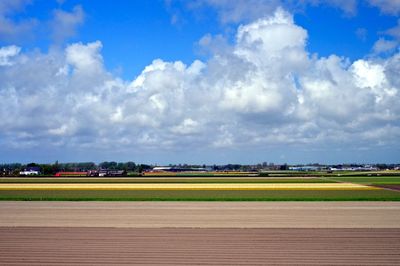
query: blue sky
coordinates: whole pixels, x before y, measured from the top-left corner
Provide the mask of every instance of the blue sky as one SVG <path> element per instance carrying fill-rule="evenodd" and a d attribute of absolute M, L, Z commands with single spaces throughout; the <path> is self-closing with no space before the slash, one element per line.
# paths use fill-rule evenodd
<path fill-rule="evenodd" d="M 397 162 L 400 154 L 400 109 L 395 105 L 400 99 L 399 61 L 400 23 L 400 2 L 387 0 L 331 1 L 241 0 L 98 1 L 78 0 L 51 1 L 35 0 L 7 0 L 0 2 L 0 96 L 7 101 L 0 109 L 3 126 L 0 130 L 0 162 L 25 162 L 129 160 L 147 163 L 228 163 L 287 162 L 292 163 Z"/>
<path fill-rule="evenodd" d="M 207 6 L 195 11 L 189 10 L 186 6 L 188 1 L 168 3 L 162 0 L 142 1 L 135 1 L 119 0 L 115 2 L 103 1 L 96 2 L 91 1 L 71 0 L 65 1 L 60 4 L 55 1 L 44 1 L 36 0 L 27 5 L 23 12 L 14 14 L 15 19 L 20 20 L 31 18 L 36 18 L 44 22 L 52 20 L 54 9 L 62 9 L 69 12 L 76 6 L 82 6 L 85 13 L 84 23 L 78 26 L 75 35 L 67 39 L 66 43 L 79 41 L 84 43 L 99 40 L 103 43 L 102 53 L 106 67 L 112 71 L 121 71 L 124 78 L 131 79 L 140 73 L 143 68 L 149 64 L 157 57 L 167 61 L 173 61 L 180 60 L 188 64 L 197 58 L 205 58 L 196 44 L 205 34 L 223 34 L 228 38 L 232 38 L 235 28 L 248 20 L 229 23 L 221 23 L 215 10 Z M 315 5 L 307 5 L 304 10 L 300 10 L 293 14 L 297 24 L 305 28 L 309 31 L 308 50 L 321 56 L 327 56 L 334 54 L 347 57 L 354 60 L 364 57 L 370 53 L 374 43 L 382 34 L 386 30 L 396 25 L 398 16 L 382 14 L 379 8 L 373 7 L 364 2 L 359 2 L 356 14 L 349 14 L 336 7 Z M 45 34 L 47 25 L 41 25 L 37 31 L 34 40 L 21 38 L 17 43 L 21 43 L 25 49 L 39 48 L 43 51 L 47 51 L 53 42 L 49 34 Z M 8 40 L 0 40 L 2 45 L 13 43 Z M 176 23 L 171 22 L 175 14 L 179 17 Z M 358 30 L 363 33 L 356 34 Z"/>

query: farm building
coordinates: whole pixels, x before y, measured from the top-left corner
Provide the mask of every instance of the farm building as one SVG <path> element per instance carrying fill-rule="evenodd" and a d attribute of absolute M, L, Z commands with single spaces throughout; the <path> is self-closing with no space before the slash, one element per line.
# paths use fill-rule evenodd
<path fill-rule="evenodd" d="M 36 166 L 26 167 L 22 172 L 21 170 L 19 174 L 22 176 L 36 175 L 40 175 L 41 171 L 40 167 Z"/>
<path fill-rule="evenodd" d="M 126 175 L 126 171 L 122 170 L 115 170 L 101 169 L 103 170 L 99 170 L 98 175 L 100 177 L 106 177 L 104 176 L 111 177 L 120 176 L 124 176 Z"/>

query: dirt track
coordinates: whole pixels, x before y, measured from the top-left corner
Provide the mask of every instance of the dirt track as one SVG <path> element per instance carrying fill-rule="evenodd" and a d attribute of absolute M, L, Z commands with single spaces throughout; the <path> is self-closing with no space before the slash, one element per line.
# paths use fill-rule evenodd
<path fill-rule="evenodd" d="M 195 227 L 204 228 L 400 228 L 400 202 L 0 202 L 0 226 L 53 226 L 68 227 L 102 227 L 163 228 L 168 227 L 191 228 Z"/>
<path fill-rule="evenodd" d="M 0 202 L 0 265 L 69 265 L 74 264 L 89 265 L 144 264 L 183 265 L 193 264 L 212 265 L 264 265 L 268 264 L 321 265 L 400 265 L 400 203 L 392 202 Z"/>
<path fill-rule="evenodd" d="M 15 264 L 22 265 L 60 265 L 83 264 L 89 265 L 141 264 L 154 264 L 185 265 L 191 264 L 216 265 L 253 265 L 278 264 L 313 265 L 311 264 L 394 265 L 400 263 L 400 231 L 396 229 L 204 229 L 165 229 L 111 228 L 68 228 L 31 227 L 27 228 L 0 228 L 0 265 L 7 265 Z"/>

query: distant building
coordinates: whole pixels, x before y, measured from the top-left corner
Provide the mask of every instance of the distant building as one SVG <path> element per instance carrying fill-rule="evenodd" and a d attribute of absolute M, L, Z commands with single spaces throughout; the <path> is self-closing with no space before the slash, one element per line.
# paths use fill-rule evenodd
<path fill-rule="evenodd" d="M 152 168 L 151 172 L 206 172 L 210 170 L 210 169 L 205 168 L 201 167 L 176 167 L 162 166 L 159 166 L 155 167 Z"/>
<path fill-rule="evenodd" d="M 316 171 L 320 170 L 321 167 L 311 166 L 292 166 L 294 167 L 289 167 L 289 170 L 296 171 Z"/>
<path fill-rule="evenodd" d="M 367 166 L 348 167 L 343 167 L 339 168 L 335 167 L 330 167 L 329 170 L 332 171 L 377 171 L 378 169 L 377 167 L 373 167 L 369 165 L 365 165 Z"/>
<path fill-rule="evenodd" d="M 22 176 L 39 175 L 40 175 L 41 171 L 40 167 L 36 166 L 26 167 L 22 172 L 21 170 L 19 174 Z"/>
<path fill-rule="evenodd" d="M 124 176 L 126 175 L 126 171 L 122 170 L 115 170 L 101 169 L 100 171 L 99 169 L 98 176 L 101 177 L 111 177 L 120 176 Z"/>

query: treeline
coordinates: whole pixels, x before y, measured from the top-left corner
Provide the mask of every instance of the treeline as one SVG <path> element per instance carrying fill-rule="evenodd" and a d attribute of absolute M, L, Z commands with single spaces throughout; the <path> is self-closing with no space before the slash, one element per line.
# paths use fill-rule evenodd
<path fill-rule="evenodd" d="M 209 170 L 218 171 L 251 171 L 263 169 L 261 164 L 253 165 L 229 164 L 223 165 L 208 165 L 202 164 L 204 165 L 194 164 L 171 164 L 167 165 L 170 167 L 185 168 L 204 168 Z"/>
<path fill-rule="evenodd" d="M 93 162 L 66 163 L 60 163 L 57 161 L 52 164 L 42 164 L 32 163 L 26 164 L 16 163 L 4 164 L 0 164 L 0 174 L 3 173 L 3 175 L 18 175 L 20 171 L 22 171 L 30 167 L 39 167 L 40 171 L 42 175 L 53 175 L 60 171 L 67 172 L 83 172 L 91 170 L 105 169 L 116 170 L 123 170 L 127 172 L 141 172 L 148 169 L 153 168 L 149 165 L 143 164 L 137 164 L 133 162 L 113 162 L 115 161 L 108 162 L 104 162 L 97 164 Z"/>

